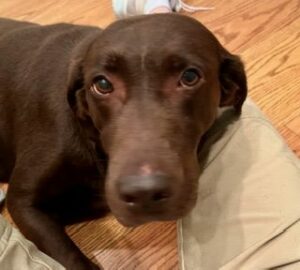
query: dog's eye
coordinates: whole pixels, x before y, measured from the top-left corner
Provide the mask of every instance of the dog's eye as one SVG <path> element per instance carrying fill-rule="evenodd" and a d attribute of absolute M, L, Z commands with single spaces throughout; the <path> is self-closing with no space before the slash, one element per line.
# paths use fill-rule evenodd
<path fill-rule="evenodd" d="M 190 69 L 186 69 L 182 74 L 179 83 L 180 86 L 185 87 L 190 87 L 196 85 L 199 81 L 201 77 L 198 71 L 194 68 L 188 68 Z"/>
<path fill-rule="evenodd" d="M 106 95 L 112 92 L 113 90 L 113 86 L 111 82 L 105 77 L 104 76 L 100 76 L 95 80 L 93 85 L 92 86 L 92 90 L 93 90 L 99 94 L 104 95 Z"/>

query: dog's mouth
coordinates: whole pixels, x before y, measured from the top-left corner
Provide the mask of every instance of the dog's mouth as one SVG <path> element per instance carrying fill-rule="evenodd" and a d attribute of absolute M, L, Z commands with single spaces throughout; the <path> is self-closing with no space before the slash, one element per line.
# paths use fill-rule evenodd
<path fill-rule="evenodd" d="M 158 215 L 160 216 L 155 215 L 139 216 L 132 216 L 116 215 L 115 217 L 118 221 L 121 224 L 126 227 L 136 227 L 142 225 L 146 223 L 158 221 L 163 221 L 174 220 L 172 219 L 167 219 L 162 215 Z"/>
<path fill-rule="evenodd" d="M 196 149 L 190 142 L 184 150 L 178 149 L 166 140 L 159 138 L 151 148 L 143 141 L 137 141 L 135 137 L 134 140 L 127 139 L 119 142 L 118 147 L 113 144 L 110 148 L 106 148 L 110 151 L 107 173 L 105 183 L 105 192 L 108 205 L 111 211 L 120 223 L 126 226 L 137 226 L 145 223 L 157 221 L 167 221 L 176 220 L 184 216 L 191 210 L 195 203 L 197 196 L 197 186 L 200 169 L 197 158 Z"/>
<path fill-rule="evenodd" d="M 115 215 L 115 217 L 118 221 L 121 224 L 126 227 L 136 227 L 145 224 L 145 223 L 156 222 L 174 221 L 184 216 L 184 214 L 180 215 L 181 214 L 171 214 L 164 212 L 165 213 L 161 212 L 157 213 L 151 213 L 153 214 L 146 213 L 139 215 L 135 215 L 130 213 L 119 215 Z"/>
<path fill-rule="evenodd" d="M 148 201 L 141 204 L 128 203 L 121 200 L 115 195 L 112 196 L 108 195 L 108 204 L 112 212 L 115 217 L 123 226 L 130 227 L 135 227 L 147 223 L 151 222 L 170 221 L 174 221 L 179 219 L 183 217 L 188 214 L 195 204 L 197 198 L 197 194 L 196 189 L 192 190 L 181 190 L 179 191 L 171 197 L 165 200 L 153 202 Z"/>

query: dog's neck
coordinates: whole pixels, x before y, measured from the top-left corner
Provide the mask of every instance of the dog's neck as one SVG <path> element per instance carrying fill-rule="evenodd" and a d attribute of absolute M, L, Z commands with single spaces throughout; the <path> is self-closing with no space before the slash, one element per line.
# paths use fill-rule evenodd
<path fill-rule="evenodd" d="M 198 157 L 201 168 L 205 166 L 209 154 L 211 149 L 216 142 L 219 141 L 226 132 L 229 126 L 239 119 L 240 115 L 233 107 L 224 107 L 222 108 L 218 108 L 217 118 L 213 124 L 203 136 L 200 141 L 198 148 Z"/>

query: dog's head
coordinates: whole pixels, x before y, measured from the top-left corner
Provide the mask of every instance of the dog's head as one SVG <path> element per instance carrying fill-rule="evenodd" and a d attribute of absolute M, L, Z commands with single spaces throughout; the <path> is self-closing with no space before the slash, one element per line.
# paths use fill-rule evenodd
<path fill-rule="evenodd" d="M 186 214 L 193 206 L 197 197 L 197 184 L 200 171 L 197 156 L 197 148 L 202 137 L 216 120 L 218 107 L 232 105 L 239 114 L 247 93 L 246 79 L 243 65 L 239 58 L 225 50 L 210 31 L 197 21 L 188 17 L 169 14 L 143 16 L 115 22 L 89 43 L 79 59 L 71 68 L 70 77 L 69 100 L 77 116 L 87 129 L 94 129 L 94 139 L 107 155 L 109 160 L 106 182 L 106 196 L 111 210 L 121 223 L 128 225 L 137 225 L 148 221 L 176 219 Z"/>

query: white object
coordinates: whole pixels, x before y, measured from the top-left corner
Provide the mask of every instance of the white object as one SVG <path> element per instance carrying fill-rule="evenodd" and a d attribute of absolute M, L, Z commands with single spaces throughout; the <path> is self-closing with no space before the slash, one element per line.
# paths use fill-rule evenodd
<path fill-rule="evenodd" d="M 4 202 L 6 195 L 4 191 L 4 189 L 3 191 L 0 187 L 0 205 Z"/>
<path fill-rule="evenodd" d="M 147 14 L 149 13 L 157 7 L 166 7 L 174 11 L 179 12 L 180 10 L 184 10 L 188 12 L 206 11 L 214 9 L 214 7 L 193 6 L 187 4 L 181 0 L 112 0 L 113 9 L 118 18 L 124 18 L 136 15 Z"/>

